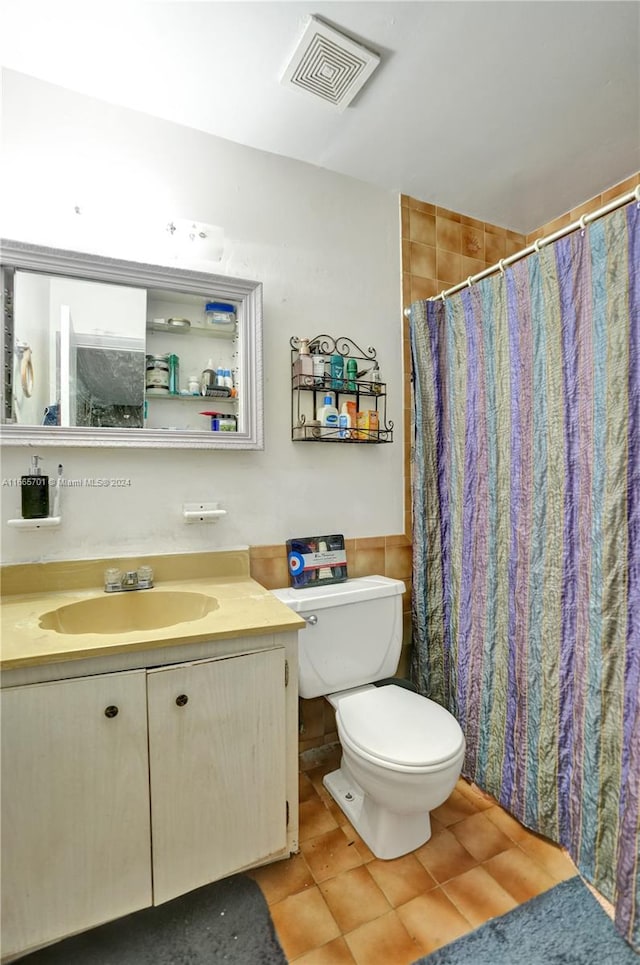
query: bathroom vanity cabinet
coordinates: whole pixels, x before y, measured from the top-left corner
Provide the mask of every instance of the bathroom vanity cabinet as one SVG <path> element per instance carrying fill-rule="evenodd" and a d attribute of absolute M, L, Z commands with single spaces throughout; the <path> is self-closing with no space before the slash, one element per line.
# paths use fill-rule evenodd
<path fill-rule="evenodd" d="M 238 871 L 276 859 L 297 850 L 297 696 L 296 633 L 277 633 L 101 657 L 7 671 L 2 678 L 2 954 L 10 957 L 178 895 Z"/>

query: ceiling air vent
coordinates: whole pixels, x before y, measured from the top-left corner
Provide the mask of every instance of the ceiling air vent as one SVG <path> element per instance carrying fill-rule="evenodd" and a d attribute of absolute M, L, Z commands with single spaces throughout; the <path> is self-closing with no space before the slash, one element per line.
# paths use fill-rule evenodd
<path fill-rule="evenodd" d="M 342 111 L 352 100 L 365 83 L 380 62 L 379 56 L 312 16 L 296 49 L 281 78 L 282 85 L 307 92 Z"/>

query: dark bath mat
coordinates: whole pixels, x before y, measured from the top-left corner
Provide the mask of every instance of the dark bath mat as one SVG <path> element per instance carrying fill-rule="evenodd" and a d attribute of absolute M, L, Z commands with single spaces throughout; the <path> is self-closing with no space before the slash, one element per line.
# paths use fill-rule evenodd
<path fill-rule="evenodd" d="M 414 965 L 639 965 L 640 958 L 617 932 L 613 923 L 579 877 L 575 877 L 561 883 L 502 916 L 491 920 L 476 930 L 418 960 Z"/>
<path fill-rule="evenodd" d="M 258 885 L 245 875 L 235 875 L 204 887 L 159 906 L 145 909 L 67 939 L 20 959 L 20 965 L 224 965 L 287 965 L 287 960 L 278 941 L 266 902 Z"/>

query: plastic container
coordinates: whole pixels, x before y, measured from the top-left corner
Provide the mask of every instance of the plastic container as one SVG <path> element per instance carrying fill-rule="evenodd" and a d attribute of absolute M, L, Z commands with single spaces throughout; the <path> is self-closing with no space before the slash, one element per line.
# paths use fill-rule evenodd
<path fill-rule="evenodd" d="M 205 394 L 207 389 L 210 389 L 216 387 L 216 372 L 213 366 L 213 362 L 210 358 L 205 369 L 202 371 L 201 384 L 202 393 Z"/>
<path fill-rule="evenodd" d="M 169 394 L 170 372 L 169 355 L 156 356 L 152 355 L 146 355 L 146 379 L 145 384 L 147 389 Z"/>
<path fill-rule="evenodd" d="M 313 360 L 309 350 L 309 338 L 300 338 L 298 348 L 298 357 L 295 361 L 293 370 L 294 376 L 294 387 L 311 387 L 314 383 L 314 375 Z"/>
<path fill-rule="evenodd" d="M 338 434 L 340 438 L 351 438 L 351 427 L 352 423 L 348 403 L 344 402 L 341 407 L 338 423 L 339 430 Z"/>
<path fill-rule="evenodd" d="M 343 389 L 344 377 L 344 360 L 342 356 L 338 354 L 331 355 L 330 365 L 331 383 L 331 388 L 337 390 Z"/>
<path fill-rule="evenodd" d="M 169 364 L 169 390 L 170 394 L 178 395 L 180 391 L 179 386 L 179 357 L 175 354 L 170 354 L 168 358 Z"/>
<path fill-rule="evenodd" d="M 312 363 L 313 379 L 314 385 L 322 387 L 324 386 L 325 374 L 325 357 L 322 355 L 312 355 Z"/>
<path fill-rule="evenodd" d="M 347 375 L 346 387 L 348 391 L 355 392 L 357 388 L 357 363 L 356 359 L 348 359 L 346 367 L 346 377 Z"/>
<path fill-rule="evenodd" d="M 337 408 L 333 405 L 331 396 L 327 394 L 324 398 L 324 402 L 323 406 L 319 407 L 317 414 L 317 418 L 322 428 L 328 428 L 333 430 L 337 430 L 339 425 L 339 414 Z"/>
<path fill-rule="evenodd" d="M 42 474 L 38 462 L 41 457 L 34 454 L 29 474 L 21 476 L 21 510 L 23 519 L 35 519 L 49 517 L 49 478 Z"/>
<path fill-rule="evenodd" d="M 205 321 L 207 326 L 215 327 L 219 327 L 223 326 L 229 328 L 235 324 L 236 320 L 235 308 L 233 304 L 218 302 L 208 302 L 205 306 Z"/>

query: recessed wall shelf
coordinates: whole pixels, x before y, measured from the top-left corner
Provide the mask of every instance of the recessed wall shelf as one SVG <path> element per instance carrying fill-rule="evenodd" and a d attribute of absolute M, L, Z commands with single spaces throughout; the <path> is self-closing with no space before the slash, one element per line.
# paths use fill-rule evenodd
<path fill-rule="evenodd" d="M 364 352 L 350 338 L 322 334 L 308 341 L 309 355 L 300 353 L 302 339 L 294 336 L 290 339 L 292 382 L 292 440 L 298 442 L 320 442 L 367 445 L 393 442 L 393 422 L 387 419 L 386 406 L 386 385 L 373 376 L 373 369 L 377 370 L 376 350 L 370 346 Z M 340 411 L 344 403 L 351 403 L 352 424 L 347 427 L 335 427 L 321 426 L 315 417 L 327 394 L 331 394 L 335 400 L 335 406 Z M 342 374 L 331 373 L 331 356 L 342 359 Z M 348 360 L 355 360 L 355 376 L 347 372 Z M 364 414 L 359 423 L 358 413 Z"/>

